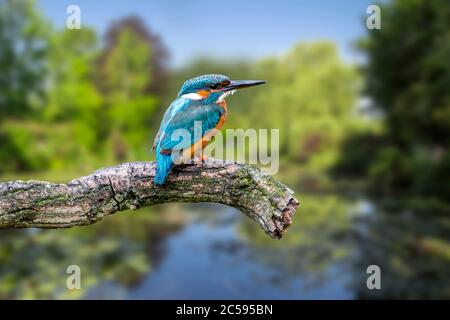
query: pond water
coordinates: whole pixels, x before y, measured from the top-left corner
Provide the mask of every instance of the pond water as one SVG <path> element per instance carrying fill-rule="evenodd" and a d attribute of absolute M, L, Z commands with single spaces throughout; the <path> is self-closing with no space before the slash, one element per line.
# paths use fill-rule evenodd
<path fill-rule="evenodd" d="M 319 298 L 327 295 L 336 297 L 349 298 L 353 296 L 352 292 L 345 288 L 345 276 L 339 276 L 341 269 L 337 264 L 329 267 L 323 276 L 334 279 L 317 286 L 311 284 L 313 277 L 303 274 L 285 276 L 285 269 L 278 264 L 283 263 L 285 252 L 278 252 L 277 246 L 269 249 L 255 248 L 241 239 L 238 233 L 240 220 L 236 211 L 228 208 L 216 208 L 214 213 L 218 214 L 220 218 L 200 220 L 189 224 L 179 232 L 170 237 L 165 244 L 167 253 L 157 270 L 147 275 L 142 282 L 129 292 L 129 298 L 152 298 L 213 299 L 290 299 Z M 266 259 L 276 259 L 273 263 Z"/>
<path fill-rule="evenodd" d="M 206 204 L 186 204 L 159 206 L 133 213 L 120 213 L 92 226 L 58 230 L 5 230 L 0 232 L 0 298 L 164 299 L 331 299 L 378 298 L 450 298 L 450 243 L 449 239 L 450 219 L 445 215 L 418 213 L 395 206 L 382 205 L 360 197 L 347 198 L 333 194 L 298 197 L 301 203 L 294 218 L 294 222 L 282 240 L 272 240 L 242 213 L 226 206 Z M 66 290 L 67 265 L 78 265 L 81 271 L 81 290 Z M 376 264 L 381 268 L 381 290 L 368 290 L 366 283 L 368 266 Z"/>

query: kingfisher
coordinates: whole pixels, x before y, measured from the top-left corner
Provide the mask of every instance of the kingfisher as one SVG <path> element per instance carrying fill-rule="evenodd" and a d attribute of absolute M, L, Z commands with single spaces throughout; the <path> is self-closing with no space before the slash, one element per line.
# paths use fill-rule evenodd
<path fill-rule="evenodd" d="M 239 89 L 251 87 L 265 83 L 261 80 L 230 80 L 227 76 L 218 74 L 207 74 L 190 79 L 184 82 L 176 98 L 170 105 L 166 111 L 161 122 L 159 130 L 154 141 L 153 147 L 156 151 L 156 159 L 157 163 L 154 185 L 161 185 L 165 184 L 167 177 L 174 165 L 181 163 L 198 155 L 202 150 L 220 130 L 227 118 L 227 105 L 225 98 L 233 94 Z M 188 134 L 183 136 L 177 133 L 179 129 Z"/>

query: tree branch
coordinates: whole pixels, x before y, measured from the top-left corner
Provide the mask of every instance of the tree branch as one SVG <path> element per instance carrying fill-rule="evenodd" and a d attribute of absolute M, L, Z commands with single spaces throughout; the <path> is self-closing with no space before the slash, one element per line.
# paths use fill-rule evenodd
<path fill-rule="evenodd" d="M 293 191 L 253 166 L 211 159 L 201 164 L 194 164 L 175 167 L 169 176 L 166 186 L 160 187 L 153 185 L 156 164 L 152 162 L 140 162 L 126 163 L 113 167 L 101 169 L 90 175 L 73 180 L 67 184 L 57 184 L 39 181 L 17 181 L 0 183 L 0 228 L 18 228 L 29 227 L 58 228 L 92 224 L 100 220 L 105 216 L 120 211 L 169 202 L 213 202 L 225 204 L 237 208 L 259 224 L 262 229 L 273 238 L 279 239 L 291 223 L 294 212 L 299 203 L 293 196 Z"/>

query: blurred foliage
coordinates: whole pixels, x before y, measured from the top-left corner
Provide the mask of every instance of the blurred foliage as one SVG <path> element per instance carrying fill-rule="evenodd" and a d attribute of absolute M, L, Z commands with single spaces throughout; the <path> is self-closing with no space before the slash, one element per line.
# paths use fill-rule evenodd
<path fill-rule="evenodd" d="M 363 40 L 361 44 L 362 49 L 367 53 L 368 61 L 365 71 L 367 82 L 367 91 L 374 100 L 376 107 L 384 111 L 389 136 L 393 141 L 406 148 L 422 144 L 433 146 L 446 145 L 450 142 L 450 62 L 448 58 L 450 54 L 450 8 L 445 0 L 430 1 L 422 0 L 414 0 L 400 1 L 396 0 L 382 6 L 383 18 L 382 32 L 369 32 L 368 37 Z"/>
<path fill-rule="evenodd" d="M 165 93 L 167 87 L 168 71 L 168 61 L 169 53 L 161 39 L 151 31 L 139 17 L 135 16 L 128 16 L 112 23 L 106 32 L 104 39 L 104 50 L 99 59 L 100 64 L 107 64 L 107 60 L 111 59 L 111 55 L 117 54 L 119 50 L 123 50 L 127 42 L 133 50 L 126 50 L 125 54 L 129 55 L 126 61 L 127 65 L 125 65 L 125 60 L 121 62 L 117 61 L 122 66 L 121 73 L 126 72 L 134 77 L 139 78 L 131 71 L 137 71 L 141 78 L 150 77 L 149 81 L 145 81 L 144 90 L 147 93 L 161 94 Z M 108 79 L 102 79 L 106 81 L 99 81 L 98 85 L 101 87 L 109 81 Z M 141 51 L 134 55 L 128 53 L 136 50 Z M 141 66 L 143 70 L 136 69 L 137 64 Z M 113 64 L 108 67 L 113 67 Z"/>
<path fill-rule="evenodd" d="M 269 81 L 267 88 L 255 99 L 250 112 L 250 119 L 260 127 L 265 128 L 280 128 L 280 153 L 293 161 L 310 164 L 311 168 L 322 170 L 329 167 L 334 161 L 341 141 L 356 119 L 351 112 L 355 105 L 358 91 L 358 74 L 353 67 L 345 65 L 339 57 L 333 44 L 326 42 L 319 42 L 310 44 L 299 44 L 290 52 L 279 59 L 271 58 L 261 61 L 256 67 L 260 77 Z"/>
<path fill-rule="evenodd" d="M 138 18 L 126 18 L 113 25 L 107 33 L 105 46 L 100 46 L 96 32 L 87 27 L 77 30 L 53 30 L 45 19 L 37 13 L 31 0 L 3 2 L 0 8 L 0 30 L 4 44 L 0 46 L 4 52 L 0 59 L 5 59 L 1 66 L 0 83 L 5 83 L 0 98 L 8 100 L 1 102 L 0 136 L 2 143 L 0 150 L 0 173 L 15 171 L 65 170 L 74 168 L 84 173 L 98 166 L 140 157 L 144 160 L 148 155 L 152 131 L 151 126 L 155 112 L 162 108 L 160 95 L 165 88 L 165 61 L 167 53 L 159 38 L 151 34 Z M 16 59 L 20 65 L 14 65 Z M 38 101 L 36 92 L 40 93 Z"/>
<path fill-rule="evenodd" d="M 361 49 L 367 54 L 368 60 L 364 68 L 366 83 L 366 92 L 373 102 L 373 107 L 383 112 L 384 133 L 376 139 L 384 142 L 373 144 L 375 138 L 372 133 L 366 131 L 360 139 L 350 136 L 345 144 L 338 169 L 344 167 L 348 169 L 355 165 L 356 172 L 368 177 L 371 185 L 371 189 L 381 194 L 416 194 L 429 197 L 438 197 L 447 201 L 450 197 L 450 186 L 444 177 L 450 176 L 449 158 L 450 116 L 450 37 L 450 8 L 447 1 L 406 0 L 389 2 L 382 5 L 382 30 L 372 30 L 359 44 Z M 373 141 L 371 151 L 367 149 L 368 139 Z M 367 151 L 364 155 L 361 150 Z"/>
<path fill-rule="evenodd" d="M 117 38 L 112 46 L 103 55 L 100 66 L 101 81 L 107 108 L 107 123 L 109 124 L 111 145 L 115 158 L 119 161 L 125 160 L 127 152 L 138 150 L 142 147 L 142 154 L 151 137 L 145 133 L 150 125 L 150 120 L 157 107 L 158 100 L 156 96 L 146 93 L 147 88 L 156 80 L 152 78 L 151 67 L 152 45 L 129 27 L 123 29 L 117 31 Z"/>
<path fill-rule="evenodd" d="M 0 114 L 0 124 L 5 117 L 22 117 L 41 105 L 44 88 L 42 77 L 45 70 L 46 56 L 48 52 L 48 39 L 50 26 L 32 6 L 34 2 L 26 1 L 5 0 L 0 3 Z"/>

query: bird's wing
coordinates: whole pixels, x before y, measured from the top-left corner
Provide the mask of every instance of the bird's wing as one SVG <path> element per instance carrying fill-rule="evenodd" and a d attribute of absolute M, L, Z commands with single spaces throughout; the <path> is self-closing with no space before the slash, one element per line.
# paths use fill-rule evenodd
<path fill-rule="evenodd" d="M 157 145 L 161 135 L 162 131 L 162 130 L 165 126 L 167 122 L 171 117 L 173 112 L 177 110 L 182 108 L 184 103 L 186 99 L 181 100 L 179 99 L 175 99 L 171 104 L 164 114 L 163 118 L 161 122 L 160 127 L 156 136 L 153 144 L 152 149 L 155 149 L 156 145 Z"/>
<path fill-rule="evenodd" d="M 206 132 L 214 128 L 217 124 L 224 110 L 215 104 L 210 104 L 206 105 L 194 100 L 190 100 L 184 99 L 188 102 L 183 102 L 183 106 L 178 108 L 174 109 L 171 115 L 166 122 L 161 128 L 161 134 L 158 142 L 160 153 L 170 153 L 174 150 L 180 150 L 188 148 L 207 133 Z M 187 130 L 190 136 L 188 140 L 185 136 L 178 136 L 172 137 L 172 134 L 179 129 Z M 201 122 L 201 132 L 196 132 L 196 122 Z"/>

